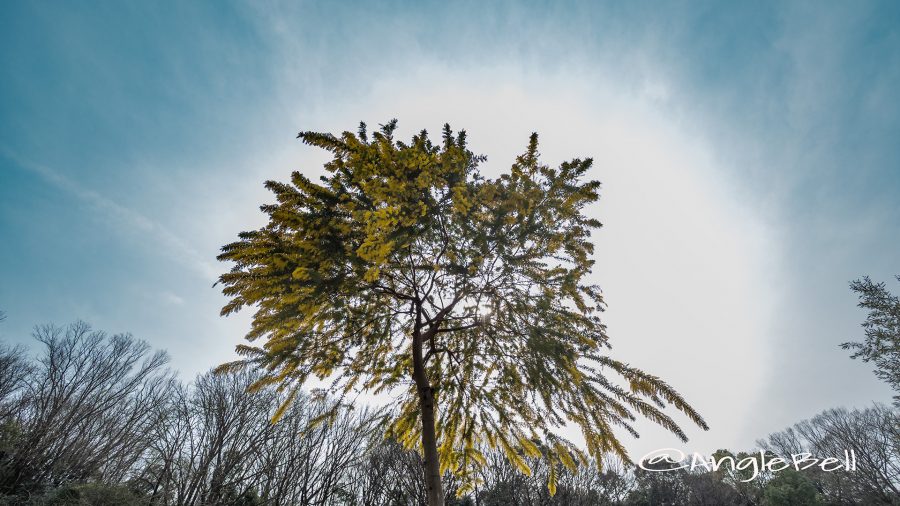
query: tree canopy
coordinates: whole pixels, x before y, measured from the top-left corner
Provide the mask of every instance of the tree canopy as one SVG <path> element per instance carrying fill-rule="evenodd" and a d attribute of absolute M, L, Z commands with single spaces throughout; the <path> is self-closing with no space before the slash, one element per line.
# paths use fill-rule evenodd
<path fill-rule="evenodd" d="M 885 284 L 873 282 L 868 276 L 851 282 L 851 288 L 859 297 L 859 307 L 868 310 L 866 321 L 862 324 L 866 338 L 861 342 L 850 342 L 842 344 L 842 348 L 853 350 L 852 358 L 860 358 L 865 362 L 873 362 L 876 368 L 875 373 L 877 377 L 890 385 L 897 394 L 894 398 L 894 404 L 900 408 L 900 297 L 889 292 Z M 900 275 L 896 278 L 900 282 Z"/>
<path fill-rule="evenodd" d="M 239 233 L 239 240 L 223 247 L 219 259 L 235 263 L 220 279 L 230 300 L 221 312 L 226 315 L 248 306 L 257 308 L 247 338 L 255 344 L 237 346 L 244 359 L 222 366 L 223 371 L 255 364 L 266 372 L 254 388 L 272 387 L 293 392 L 314 377 L 326 383 L 323 391 L 346 395 L 360 391 L 394 393 L 395 403 L 384 420 L 386 432 L 408 447 L 419 447 L 425 456 L 426 476 L 449 470 L 474 486 L 477 467 L 484 464 L 483 447 L 498 448 L 522 472 L 529 473 L 527 458 L 540 456 L 552 464 L 574 469 L 578 462 L 610 452 L 628 458 L 614 430 L 617 426 L 636 435 L 631 423 L 642 415 L 686 440 L 683 429 L 663 410 L 669 403 L 705 429 L 703 418 L 665 381 L 612 358 L 601 314 L 605 304 L 599 287 L 586 281 L 593 265 L 591 233 L 602 225 L 584 212 L 599 196 L 599 181 L 584 180 L 592 159 L 573 159 L 553 168 L 539 161 L 537 133 L 531 135 L 526 149 L 507 172 L 492 180 L 479 174 L 485 158 L 469 151 L 464 130 L 455 135 L 446 124 L 440 142 L 433 143 L 424 129 L 407 143 L 395 139 L 396 119 L 370 135 L 362 123 L 356 133 L 299 133 L 305 143 L 328 150 L 333 156 L 318 183 L 296 171 L 288 182 L 266 181 L 277 202 L 260 207 L 270 219 L 261 229 Z M 586 453 L 558 434 L 566 422 L 577 424 L 583 434 Z M 556 479 L 551 471 L 548 485 L 553 492 Z"/>

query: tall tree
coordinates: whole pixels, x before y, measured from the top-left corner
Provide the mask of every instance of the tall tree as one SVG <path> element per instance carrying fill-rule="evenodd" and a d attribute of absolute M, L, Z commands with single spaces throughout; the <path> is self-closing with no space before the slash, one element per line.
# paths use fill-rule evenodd
<path fill-rule="evenodd" d="M 270 218 L 264 228 L 240 233 L 238 241 L 224 246 L 218 259 L 235 263 L 230 271 L 219 278 L 230 301 L 222 310 L 224 316 L 247 306 L 257 307 L 247 339 L 264 341 L 260 346 L 238 345 L 242 360 L 221 366 L 222 371 L 255 364 L 267 372 L 254 388 L 270 386 L 293 392 L 314 376 L 325 383 L 326 389 L 344 396 L 354 391 L 395 392 L 394 410 L 385 419 L 387 432 L 409 448 L 418 446 L 423 454 L 429 505 L 443 505 L 441 471 L 451 471 L 470 487 L 478 481 L 476 471 L 485 461 L 479 447 L 500 448 L 513 465 L 528 474 L 527 457 L 538 457 L 575 469 L 577 461 L 611 452 L 627 458 L 626 451 L 612 430 L 617 425 L 634 434 L 631 422 L 641 414 L 685 439 L 684 431 L 662 410 L 669 402 L 704 429 L 705 421 L 665 381 L 615 360 L 603 351 L 610 346 L 600 315 L 605 305 L 598 287 L 585 281 L 593 265 L 590 233 L 601 224 L 585 214 L 585 207 L 598 199 L 599 181 L 583 181 L 592 159 L 574 159 L 553 168 L 540 163 L 536 133 L 508 172 L 492 180 L 480 175 L 479 164 L 486 159 L 469 151 L 464 130 L 455 135 L 445 124 L 441 143 L 432 143 L 424 129 L 408 143 L 395 140 L 396 119 L 369 136 L 363 123 L 356 134 L 299 133 L 300 140 L 333 153 L 318 183 L 295 171 L 289 183 L 266 181 L 278 202 L 260 207 Z M 567 420 L 581 427 L 587 454 L 557 434 Z M 548 487 L 555 491 L 556 473 L 550 472 Z M 276 421 L 286 408 L 283 404 L 274 414 Z"/>
<path fill-rule="evenodd" d="M 843 343 L 841 348 L 853 350 L 852 358 L 860 358 L 865 362 L 873 362 L 876 368 L 875 373 L 879 378 L 889 384 L 897 394 L 894 398 L 894 405 L 900 407 L 900 298 L 887 290 L 885 283 L 875 283 L 868 277 L 851 282 L 851 288 L 859 297 L 859 307 L 866 309 L 868 313 L 866 320 L 862 325 L 865 335 L 865 341 Z M 900 282 L 900 275 L 896 278 Z"/>
<path fill-rule="evenodd" d="M 817 467 L 811 467 L 801 472 L 816 482 L 816 488 L 825 495 L 830 504 L 878 504 L 893 505 L 900 504 L 900 411 L 880 404 L 862 409 L 848 410 L 844 408 L 829 409 L 808 420 L 804 420 L 785 430 L 769 435 L 767 440 L 757 442 L 760 446 L 788 460 L 794 455 L 804 453 L 816 456 L 841 456 L 846 451 L 853 451 L 857 459 L 854 470 L 840 470 L 824 471 Z"/>
<path fill-rule="evenodd" d="M 126 334 L 110 335 L 93 329 L 85 323 L 78 322 L 62 328 L 50 325 L 36 327 L 33 336 L 40 343 L 41 353 L 34 363 L 26 364 L 19 350 L 0 346 L 0 384 L 3 388 L 0 404 L 8 431 L 4 436 L 10 436 L 1 446 L 7 446 L 0 453 L 0 494 L 30 494 L 48 485 L 92 479 L 116 483 L 121 482 L 137 467 L 159 420 L 159 413 L 173 384 L 171 376 L 165 367 L 168 359 L 165 353 L 152 351 L 149 345 Z"/>

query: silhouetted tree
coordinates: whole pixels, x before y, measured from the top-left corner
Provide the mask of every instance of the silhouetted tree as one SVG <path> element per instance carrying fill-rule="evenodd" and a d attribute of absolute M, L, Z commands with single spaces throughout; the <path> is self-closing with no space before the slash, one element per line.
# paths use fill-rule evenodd
<path fill-rule="evenodd" d="M 802 421 L 783 431 L 770 435 L 768 440 L 758 443 L 786 459 L 792 454 L 808 453 L 814 456 L 825 456 L 844 457 L 844 451 L 853 451 L 856 456 L 856 469 L 852 471 L 838 470 L 826 472 L 815 466 L 803 471 L 804 476 L 811 480 L 829 501 L 839 503 L 868 504 L 900 504 L 900 415 L 896 410 L 877 404 L 872 407 L 860 410 L 830 409 L 808 420 Z"/>
<path fill-rule="evenodd" d="M 63 328 L 52 326 L 37 327 L 33 337 L 44 346 L 37 361 L 24 376 L 18 389 L 24 402 L 10 418 L 15 436 L 4 444 L 7 448 L 0 465 L 0 491 L 13 494 L 37 490 L 44 486 L 91 479 L 116 483 L 124 481 L 136 467 L 159 418 L 159 408 L 171 385 L 171 378 L 164 368 L 168 358 L 161 352 L 151 353 L 148 345 L 127 335 L 108 335 L 80 322 Z"/>
<path fill-rule="evenodd" d="M 192 385 L 178 389 L 173 397 L 166 420 L 154 436 L 145 471 L 140 477 L 141 487 L 155 503 L 179 505 L 231 504 L 239 499 L 248 505 L 257 500 L 266 505 L 329 505 L 348 494 L 350 471 L 363 460 L 367 442 L 371 439 L 370 416 L 364 411 L 356 413 L 345 410 L 333 411 L 330 402 L 309 399 L 303 394 L 292 404 L 278 424 L 271 424 L 267 408 L 279 400 L 274 392 L 248 392 L 247 387 L 260 378 L 254 371 L 221 375 L 209 373 L 199 376 Z M 310 420 L 330 415 L 327 422 L 310 429 Z"/>
<path fill-rule="evenodd" d="M 282 403 L 289 394 L 271 389 L 249 390 L 265 374 L 254 369 L 220 374 L 206 373 L 185 384 L 173 380 L 165 368 L 165 355 L 126 335 L 108 336 L 80 322 L 67 327 L 39 326 L 34 335 L 40 345 L 36 358 L 26 354 L 23 348 L 0 344 L 0 451 L 1 505 L 287 506 L 291 505 L 422 506 L 429 504 L 421 454 L 383 436 L 383 412 L 355 409 L 319 391 L 297 393 L 273 425 L 268 407 Z M 754 468 L 734 469 L 726 464 L 713 471 L 703 467 L 656 472 L 638 470 L 612 453 L 605 454 L 601 466 L 592 460 L 575 462 L 575 469 L 537 457 L 522 456 L 531 474 L 522 474 L 500 448 L 478 447 L 486 462 L 478 468 L 475 491 L 458 495 L 464 481 L 447 469 L 442 477 L 447 506 L 469 506 L 762 505 L 770 504 L 899 505 L 900 497 L 900 414 L 893 408 L 878 404 L 862 410 L 832 409 L 759 442 L 770 458 L 800 453 L 841 457 L 845 449 L 856 453 L 857 470 L 825 472 L 816 466 L 798 471 L 763 471 L 753 479 Z M 718 450 L 714 459 L 761 459 L 760 454 Z M 554 472 L 555 494 L 546 486 Z"/>
<path fill-rule="evenodd" d="M 17 423 L 13 416 L 19 412 L 25 399 L 22 395 L 22 390 L 28 376 L 32 371 L 32 366 L 28 363 L 24 349 L 20 346 L 12 347 L 5 345 L 0 345 L 0 425 L 5 426 Z"/>

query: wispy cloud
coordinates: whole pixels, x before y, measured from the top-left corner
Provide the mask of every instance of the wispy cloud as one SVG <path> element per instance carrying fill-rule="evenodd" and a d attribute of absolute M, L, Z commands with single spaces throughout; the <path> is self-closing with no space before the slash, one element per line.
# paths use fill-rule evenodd
<path fill-rule="evenodd" d="M 172 305 L 182 305 L 185 303 L 185 299 L 177 294 L 172 292 L 166 291 L 161 294 L 162 299 L 166 302 Z"/>
<path fill-rule="evenodd" d="M 139 212 L 118 203 L 93 189 L 85 187 L 65 176 L 60 172 L 45 165 L 27 160 L 19 156 L 7 147 L 2 147 L 0 152 L 17 167 L 39 177 L 45 182 L 89 205 L 98 213 L 109 219 L 121 233 L 137 231 L 151 235 L 155 238 L 160 251 L 173 260 L 185 266 L 210 281 L 216 279 L 221 270 L 217 265 L 208 261 L 187 242 L 156 221 Z"/>

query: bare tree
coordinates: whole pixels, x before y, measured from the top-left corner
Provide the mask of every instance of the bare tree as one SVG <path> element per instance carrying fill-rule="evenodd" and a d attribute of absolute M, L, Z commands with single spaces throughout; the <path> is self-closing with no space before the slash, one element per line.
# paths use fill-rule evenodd
<path fill-rule="evenodd" d="M 355 484 L 349 471 L 363 463 L 374 425 L 368 412 L 364 410 L 358 412 L 345 408 L 334 411 L 334 401 L 322 398 L 306 398 L 291 407 L 284 417 L 276 424 L 274 438 L 266 442 L 260 455 L 261 482 L 264 486 L 262 497 L 282 505 L 300 504 L 321 505 L 350 501 L 354 494 Z"/>
<path fill-rule="evenodd" d="M 33 368 L 22 379 L 21 392 L 26 402 L 15 416 L 20 437 L 0 463 L 0 490 L 14 493 L 75 481 L 94 480 L 120 483 L 129 477 L 149 443 L 147 436 L 158 419 L 160 406 L 171 383 L 171 377 L 165 368 L 167 357 L 163 352 L 151 353 L 148 345 L 127 335 L 109 335 L 91 329 L 89 325 L 79 322 L 63 328 L 49 325 L 35 328 L 34 337 L 44 347 Z"/>
<path fill-rule="evenodd" d="M 767 441 L 759 441 L 760 445 L 784 457 L 806 451 L 815 456 L 843 456 L 845 450 L 854 452 L 857 460 L 857 469 L 853 471 L 820 472 L 817 468 L 810 468 L 807 474 L 811 475 L 821 492 L 828 498 L 840 503 L 871 504 L 900 504 L 900 416 L 897 411 L 883 405 L 877 404 L 872 407 L 860 410 L 831 409 L 780 432 L 770 435 Z"/>
<path fill-rule="evenodd" d="M 23 401 L 22 390 L 25 381 L 32 368 L 26 359 L 24 349 L 20 346 L 12 347 L 5 345 L 0 345 L 0 424 L 5 425 L 12 421 L 12 417 L 19 412 Z"/>
<path fill-rule="evenodd" d="M 261 405 L 259 396 L 245 393 L 249 380 L 243 375 L 220 376 L 206 374 L 197 378 L 192 386 L 178 388 L 173 393 L 165 416 L 156 433 L 140 481 L 154 501 L 163 504 L 183 505 L 206 504 L 225 504 L 228 495 L 244 493 L 248 482 L 256 477 L 250 463 L 263 443 L 274 431 Z"/>
<path fill-rule="evenodd" d="M 246 372 L 201 375 L 191 386 L 177 388 L 173 395 L 164 421 L 158 428 L 139 483 L 155 503 L 177 505 L 235 504 L 252 497 L 262 505 L 321 505 L 348 502 L 353 493 L 351 470 L 361 462 L 371 436 L 370 415 L 365 411 L 357 413 L 344 409 L 334 409 L 333 401 L 300 395 L 277 424 L 270 421 L 270 407 L 282 401 L 275 392 L 247 390 L 260 377 L 256 372 Z"/>
<path fill-rule="evenodd" d="M 420 454 L 384 437 L 383 412 L 355 410 L 320 391 L 295 393 L 294 403 L 285 404 L 288 392 L 252 388 L 263 375 L 254 370 L 201 375 L 187 385 L 175 381 L 165 367 L 166 355 L 127 335 L 108 336 L 80 322 L 67 327 L 41 326 L 33 333 L 41 349 L 33 360 L 21 348 L 0 344 L 0 503 L 24 504 L 29 495 L 41 504 L 68 499 L 91 503 L 174 506 L 326 506 L 424 506 L 428 498 Z M 809 469 L 794 476 L 763 473 L 759 480 L 744 484 L 744 471 L 680 471 L 672 473 L 643 473 L 609 454 L 599 467 L 594 461 L 576 462 L 574 472 L 557 462 L 553 467 L 542 459 L 524 457 L 531 474 L 521 474 L 500 450 L 478 449 L 486 461 L 476 479 L 477 488 L 466 496 L 455 498 L 463 483 L 447 471 L 443 476 L 446 504 L 456 506 L 599 506 L 623 504 L 745 505 L 763 502 L 803 483 L 805 492 L 833 504 L 900 504 L 900 415 L 895 408 L 877 405 L 861 410 L 832 409 L 773 435 L 759 445 L 780 457 L 805 451 L 817 456 L 841 456 L 844 450 L 853 450 L 859 467 L 851 472 L 826 472 Z M 720 451 L 716 455 L 744 459 L 748 454 Z M 286 405 L 273 424 L 271 406 Z M 556 483 L 556 495 L 550 495 L 549 482 Z"/>
<path fill-rule="evenodd" d="M 404 449 L 399 443 L 389 440 L 372 440 L 365 461 L 353 469 L 351 480 L 355 485 L 356 504 L 360 506 L 378 506 L 382 505 L 401 506 L 419 506 L 427 503 L 426 486 L 421 472 L 422 462 L 418 453 Z"/>

